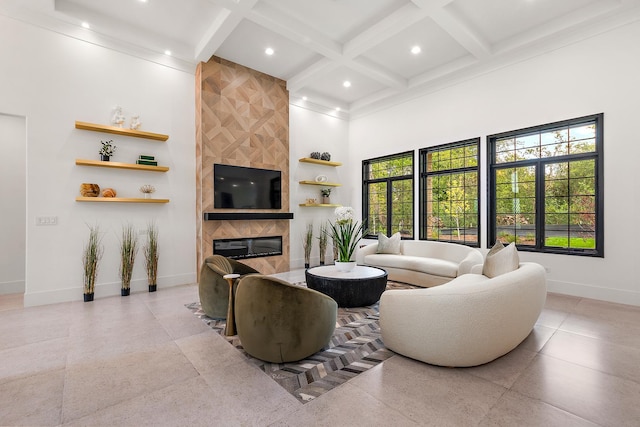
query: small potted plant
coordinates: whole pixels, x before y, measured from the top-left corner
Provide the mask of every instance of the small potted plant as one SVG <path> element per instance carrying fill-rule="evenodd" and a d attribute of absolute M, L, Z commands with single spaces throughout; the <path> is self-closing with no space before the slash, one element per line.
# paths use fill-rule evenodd
<path fill-rule="evenodd" d="M 155 187 L 152 185 L 147 184 L 140 187 L 139 190 L 141 192 L 144 194 L 144 198 L 147 199 L 151 198 L 151 194 L 155 192 Z"/>
<path fill-rule="evenodd" d="M 304 257 L 305 263 L 305 269 L 308 269 L 310 265 L 310 258 L 313 242 L 313 224 L 307 224 L 303 240 Z"/>
<path fill-rule="evenodd" d="M 318 240 L 319 238 L 319 255 L 320 265 L 325 265 L 325 257 L 328 244 L 328 226 L 324 223 L 320 225 L 319 235 Z"/>
<path fill-rule="evenodd" d="M 121 296 L 128 296 L 130 293 L 130 285 L 137 249 L 137 239 L 135 229 L 132 224 L 128 224 L 122 228 L 121 251 L 120 250 L 121 261 L 120 269 L 121 285 Z"/>
<path fill-rule="evenodd" d="M 110 161 L 110 157 L 114 154 L 116 147 L 113 143 L 113 139 L 108 141 L 101 141 L 102 146 L 99 152 L 102 161 Z"/>
<path fill-rule="evenodd" d="M 100 243 L 101 240 L 99 236 L 99 226 L 89 226 L 90 232 L 88 243 L 84 247 L 83 256 L 82 256 L 84 271 L 84 301 L 87 302 L 93 301 L 94 297 L 95 282 L 97 277 L 98 265 L 103 253 L 103 248 Z"/>
<path fill-rule="evenodd" d="M 320 190 L 322 197 L 322 203 L 325 204 L 330 204 L 330 198 L 331 188 L 324 188 Z"/>
<path fill-rule="evenodd" d="M 158 250 L 158 226 L 152 221 L 148 226 L 146 232 L 147 242 L 144 248 L 145 262 L 146 272 L 147 270 L 148 286 L 149 292 L 155 292 L 157 289 L 157 273 L 159 253 Z"/>

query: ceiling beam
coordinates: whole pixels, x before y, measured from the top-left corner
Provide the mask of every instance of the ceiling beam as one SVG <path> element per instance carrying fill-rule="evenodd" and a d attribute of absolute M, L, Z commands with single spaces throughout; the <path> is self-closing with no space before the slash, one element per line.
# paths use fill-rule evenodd
<path fill-rule="evenodd" d="M 430 16 L 438 25 L 463 47 L 478 59 L 488 58 L 491 54 L 491 45 L 478 34 L 474 32 L 471 28 L 450 12 L 444 9 L 433 10 Z"/>

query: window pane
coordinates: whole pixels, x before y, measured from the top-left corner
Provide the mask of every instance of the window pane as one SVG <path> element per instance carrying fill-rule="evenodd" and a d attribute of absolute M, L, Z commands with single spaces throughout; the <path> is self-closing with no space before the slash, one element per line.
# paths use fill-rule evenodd
<path fill-rule="evenodd" d="M 385 181 L 380 183 L 375 183 L 369 184 L 369 198 L 368 205 L 369 209 L 367 227 L 370 234 L 376 234 L 380 232 L 386 233 L 387 209 L 387 190 L 386 192 L 387 185 Z"/>

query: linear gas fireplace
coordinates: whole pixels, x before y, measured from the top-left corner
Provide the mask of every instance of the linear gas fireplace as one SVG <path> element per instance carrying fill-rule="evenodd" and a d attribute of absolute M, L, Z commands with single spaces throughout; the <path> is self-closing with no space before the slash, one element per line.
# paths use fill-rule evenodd
<path fill-rule="evenodd" d="M 234 259 L 242 259 L 282 255 L 282 236 L 275 236 L 271 237 L 240 238 L 232 239 L 213 239 L 213 254 L 220 255 Z"/>

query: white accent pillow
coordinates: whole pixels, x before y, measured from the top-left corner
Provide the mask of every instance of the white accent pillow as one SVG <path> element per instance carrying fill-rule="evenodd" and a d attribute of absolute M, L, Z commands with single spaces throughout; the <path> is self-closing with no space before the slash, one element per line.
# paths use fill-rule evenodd
<path fill-rule="evenodd" d="M 482 274 L 490 278 L 498 276 L 502 274 L 516 270 L 519 266 L 519 256 L 514 242 L 505 247 L 499 240 L 496 243 L 487 254 L 483 267 Z"/>
<path fill-rule="evenodd" d="M 378 239 L 377 254 L 400 254 L 401 236 L 399 232 L 396 233 L 389 237 L 380 232 L 378 234 Z"/>

